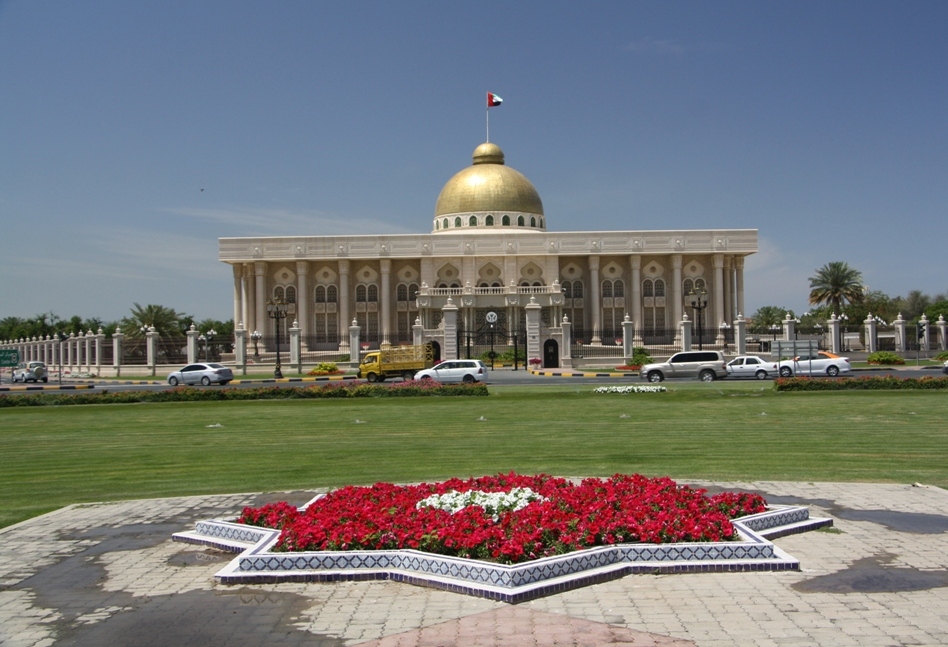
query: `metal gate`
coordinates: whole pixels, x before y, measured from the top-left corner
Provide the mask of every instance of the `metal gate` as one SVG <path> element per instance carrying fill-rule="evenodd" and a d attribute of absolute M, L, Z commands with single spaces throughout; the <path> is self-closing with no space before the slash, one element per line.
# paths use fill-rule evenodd
<path fill-rule="evenodd" d="M 512 364 L 515 371 L 519 366 L 526 367 L 526 337 L 525 330 L 513 331 L 508 330 L 496 317 L 491 317 L 492 312 L 488 312 L 483 324 L 472 330 L 458 329 L 457 340 L 459 355 L 467 359 L 480 359 L 493 368 L 496 362 L 505 365 Z"/>

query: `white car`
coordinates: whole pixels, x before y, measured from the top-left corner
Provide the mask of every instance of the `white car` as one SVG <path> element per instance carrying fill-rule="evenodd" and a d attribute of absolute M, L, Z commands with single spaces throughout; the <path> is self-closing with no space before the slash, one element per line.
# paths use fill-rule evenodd
<path fill-rule="evenodd" d="M 781 377 L 791 377 L 797 375 L 835 377 L 842 373 L 848 373 L 852 370 L 849 359 L 845 357 L 830 357 L 823 355 L 816 355 L 811 357 L 805 356 L 799 356 L 790 360 L 779 361 L 779 373 Z"/>
<path fill-rule="evenodd" d="M 777 364 L 773 362 L 769 362 L 757 356 L 739 356 L 729 362 L 726 366 L 728 377 L 737 378 L 752 378 L 761 380 L 778 376 L 779 369 Z"/>
<path fill-rule="evenodd" d="M 200 384 L 207 386 L 213 383 L 225 385 L 233 379 L 233 373 L 231 369 L 217 363 L 194 363 L 168 375 L 168 383 L 173 387 L 179 384 L 193 385 Z"/>
<path fill-rule="evenodd" d="M 29 362 L 21 362 L 13 372 L 12 380 L 14 383 L 22 381 L 24 384 L 30 381 L 37 383 L 41 381 L 45 383 L 48 382 L 48 373 L 45 363 L 38 361 L 31 361 Z"/>
<path fill-rule="evenodd" d="M 415 380 L 432 380 L 443 383 L 456 382 L 472 383 L 485 381 L 487 376 L 487 366 L 480 360 L 466 359 L 462 360 L 446 360 L 429 369 L 419 371 L 415 376 Z"/>

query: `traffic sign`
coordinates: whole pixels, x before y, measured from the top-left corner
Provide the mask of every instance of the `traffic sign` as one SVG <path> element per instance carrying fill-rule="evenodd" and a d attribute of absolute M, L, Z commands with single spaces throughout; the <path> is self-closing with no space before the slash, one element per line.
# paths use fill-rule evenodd
<path fill-rule="evenodd" d="M 6 349 L 0 349 L 0 367 L 17 367 L 20 362 L 20 355 L 18 350 Z"/>

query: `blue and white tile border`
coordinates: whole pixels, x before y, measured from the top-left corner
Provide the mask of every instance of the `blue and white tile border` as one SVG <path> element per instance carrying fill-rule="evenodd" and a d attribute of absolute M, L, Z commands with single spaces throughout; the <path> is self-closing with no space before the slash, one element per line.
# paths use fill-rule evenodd
<path fill-rule="evenodd" d="M 173 534 L 174 541 L 205 545 L 239 555 L 214 576 L 224 584 L 242 584 L 310 581 L 319 582 L 368 580 L 390 580 L 431 587 L 511 603 L 516 603 L 637 573 L 677 573 L 799 570 L 799 562 L 773 544 L 770 539 L 833 525 L 831 519 L 809 517 L 809 508 L 797 506 L 771 506 L 766 512 L 738 519 L 733 522 L 740 536 L 739 541 L 665 544 L 625 544 L 599 547 L 514 565 L 505 565 L 407 550 L 364 551 L 272 552 L 280 531 L 248 526 L 224 520 L 199 521 L 193 531 Z"/>

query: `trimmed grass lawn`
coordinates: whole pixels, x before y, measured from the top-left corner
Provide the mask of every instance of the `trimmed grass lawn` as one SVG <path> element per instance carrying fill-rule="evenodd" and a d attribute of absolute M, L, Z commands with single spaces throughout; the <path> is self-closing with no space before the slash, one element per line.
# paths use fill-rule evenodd
<path fill-rule="evenodd" d="M 571 476 L 637 472 L 683 479 L 914 482 L 948 486 L 948 393 L 928 392 L 773 393 L 770 383 L 667 384 L 670 392 L 658 394 L 596 395 L 592 384 L 576 381 L 559 387 L 491 387 L 490 397 L 228 402 L 9 408 L 0 410 L 0 527 L 71 503 L 191 494 L 285 490 L 389 481 L 406 482 L 517 471 Z"/>

